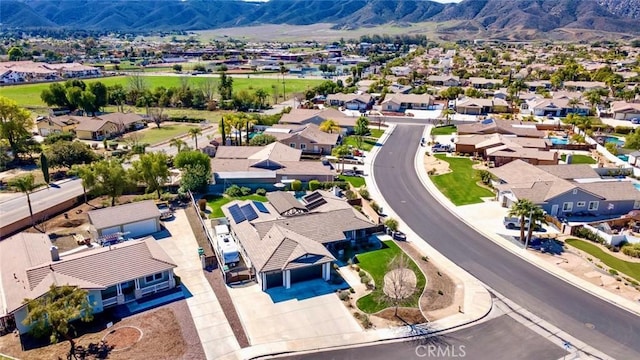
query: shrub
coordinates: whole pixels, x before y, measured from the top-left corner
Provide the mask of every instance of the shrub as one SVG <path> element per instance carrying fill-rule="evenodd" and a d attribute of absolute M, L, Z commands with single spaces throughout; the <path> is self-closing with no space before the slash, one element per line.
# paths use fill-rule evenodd
<path fill-rule="evenodd" d="M 201 211 L 205 211 L 206 209 L 207 203 L 206 199 L 199 199 L 197 203 L 200 210 Z"/>
<path fill-rule="evenodd" d="M 371 278 L 367 275 L 360 277 L 361 283 L 365 284 L 369 284 L 371 282 Z"/>
<path fill-rule="evenodd" d="M 314 191 L 321 188 L 321 183 L 317 180 L 311 180 L 310 182 L 309 180 L 308 186 L 310 191 Z"/>
<path fill-rule="evenodd" d="M 442 290 L 438 290 L 438 294 L 442 296 L 443 294 L 444 296 L 444 292 Z"/>
<path fill-rule="evenodd" d="M 609 269 L 608 271 L 610 275 L 616 276 L 618 275 L 618 271 L 614 269 Z"/>
<path fill-rule="evenodd" d="M 206 213 L 204 211 L 200 211 L 200 216 L 202 220 L 203 218 L 203 220 L 207 218 Z"/>
<path fill-rule="evenodd" d="M 358 205 L 354 205 L 354 207 L 353 205 L 354 209 L 362 213 L 362 206 Z"/>
<path fill-rule="evenodd" d="M 423 255 L 421 259 L 426 262 L 430 261 L 429 260 L 427 256 L 425 255 L 424 257 Z"/>
<path fill-rule="evenodd" d="M 241 189 L 240 190 L 242 195 L 245 196 L 251 194 L 252 190 L 248 187 L 241 187 Z"/>
<path fill-rule="evenodd" d="M 389 230 L 394 231 L 394 232 L 398 230 L 398 227 L 399 225 L 397 220 L 393 218 L 389 218 L 385 220 L 384 224 Z"/>
<path fill-rule="evenodd" d="M 261 196 L 265 196 L 267 192 L 264 188 L 259 188 L 257 189 L 256 190 L 256 194 Z"/>
<path fill-rule="evenodd" d="M 302 189 L 302 182 L 299 180 L 294 180 L 291 184 L 291 189 L 294 191 L 301 191 Z"/>
<path fill-rule="evenodd" d="M 633 257 L 640 258 L 640 243 L 635 243 L 637 244 L 625 244 L 621 249 L 622 252 L 627 255 Z"/>
<path fill-rule="evenodd" d="M 359 190 L 359 192 L 360 196 L 365 199 L 368 200 L 370 199 L 370 195 L 367 189 L 365 188 L 363 188 Z"/>
<path fill-rule="evenodd" d="M 350 294 L 349 291 L 340 291 L 338 294 L 338 296 L 341 301 L 345 301 L 349 299 L 350 298 Z"/>
<path fill-rule="evenodd" d="M 360 267 L 356 264 L 353 265 L 353 270 L 357 271 L 358 272 L 360 271 Z"/>
<path fill-rule="evenodd" d="M 371 208 L 377 213 L 379 214 L 381 209 L 379 205 L 374 201 L 371 201 L 370 204 Z"/>
<path fill-rule="evenodd" d="M 621 126 L 616 126 L 615 128 L 615 132 L 619 134 L 627 134 L 631 133 L 634 129 L 633 127 Z"/>
<path fill-rule="evenodd" d="M 355 289 L 351 287 L 349 289 L 350 294 L 351 293 L 355 293 Z"/>
<path fill-rule="evenodd" d="M 363 270 L 359 270 L 358 274 L 361 278 L 367 275 L 365 271 Z"/>
<path fill-rule="evenodd" d="M 339 270 L 339 266 L 335 263 L 334 262 L 333 267 L 335 270 Z"/>
<path fill-rule="evenodd" d="M 75 137 L 74 133 L 68 132 L 58 132 L 47 135 L 44 139 L 43 142 L 48 145 L 55 143 L 59 141 L 72 141 Z"/>
<path fill-rule="evenodd" d="M 353 191 L 349 190 L 348 190 L 344 192 L 345 197 L 350 200 L 356 199 L 357 197 L 357 196 Z"/>
<path fill-rule="evenodd" d="M 433 168 L 428 171 L 428 175 L 431 176 L 435 175 L 437 171 L 435 168 Z"/>
<path fill-rule="evenodd" d="M 238 197 L 242 195 L 242 192 L 240 187 L 236 185 L 233 185 L 231 186 L 225 190 L 225 194 L 231 197 Z"/>
<path fill-rule="evenodd" d="M 583 227 L 582 227 L 575 229 L 575 235 L 581 238 L 594 242 L 601 244 L 605 244 L 605 240 L 601 237 L 595 233 L 590 230 Z"/>

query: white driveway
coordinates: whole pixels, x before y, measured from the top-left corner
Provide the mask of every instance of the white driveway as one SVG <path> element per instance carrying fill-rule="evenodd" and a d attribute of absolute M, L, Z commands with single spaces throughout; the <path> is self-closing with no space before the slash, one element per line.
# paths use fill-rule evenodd
<path fill-rule="evenodd" d="M 252 346 L 270 343 L 295 340 L 314 339 L 330 336 L 361 333 L 363 330 L 339 299 L 334 291 L 321 295 L 314 295 L 314 291 L 320 288 L 327 288 L 322 279 L 292 285 L 292 289 L 286 290 L 280 288 L 273 298 L 265 292 L 261 291 L 260 286 L 255 284 L 249 286 L 229 289 L 230 294 L 248 337 Z"/>
<path fill-rule="evenodd" d="M 178 266 L 174 271 L 180 278 L 182 282 L 193 296 L 186 300 L 190 311 L 207 359 L 216 359 L 240 349 L 232 330 L 213 291 L 204 275 L 198 253 L 198 245 L 190 226 L 184 209 L 178 209 L 175 214 L 175 219 L 163 223 L 172 236 L 157 241 Z"/>

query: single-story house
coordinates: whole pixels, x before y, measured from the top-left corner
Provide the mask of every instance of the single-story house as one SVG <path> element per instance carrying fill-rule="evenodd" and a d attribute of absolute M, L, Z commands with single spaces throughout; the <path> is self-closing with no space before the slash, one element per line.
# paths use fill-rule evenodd
<path fill-rule="evenodd" d="M 417 110 L 428 110 L 433 108 L 434 100 L 432 96 L 427 94 L 387 94 L 385 98 L 381 103 L 383 111 L 398 112 L 403 112 L 410 109 Z"/>
<path fill-rule="evenodd" d="M 471 86 L 478 89 L 485 89 L 497 87 L 501 86 L 504 82 L 500 79 L 490 79 L 479 77 L 470 77 L 468 81 Z"/>
<path fill-rule="evenodd" d="M 341 137 L 339 133 L 327 133 L 320 130 L 318 125 L 311 123 L 300 126 L 296 126 L 277 124 L 271 127 L 265 129 L 264 133 L 276 137 L 277 141 L 293 148 L 302 150 L 302 154 L 313 154 L 330 155 L 332 150 L 338 143 Z"/>
<path fill-rule="evenodd" d="M 336 122 L 341 128 L 341 133 L 346 134 L 352 132 L 357 120 L 357 117 L 350 117 L 336 109 L 330 108 L 326 108 L 321 110 L 311 109 L 296 109 L 292 109 L 289 113 L 283 114 L 278 124 L 304 125 L 305 124 L 312 123 L 318 125 L 327 120 L 330 119 Z"/>
<path fill-rule="evenodd" d="M 586 91 L 596 89 L 609 89 L 604 82 L 590 81 L 565 81 L 562 86 L 567 89 L 571 89 L 577 91 Z"/>
<path fill-rule="evenodd" d="M 124 113 L 117 112 L 113 113 L 103 114 L 98 117 L 101 119 L 115 123 L 119 126 L 120 132 L 124 132 L 137 130 L 141 129 L 145 127 L 147 122 L 144 117 L 138 114 L 134 113 Z"/>
<path fill-rule="evenodd" d="M 536 166 L 521 160 L 516 160 L 496 168 L 488 170 L 498 179 L 494 184 L 498 191 L 497 200 L 505 207 L 509 207 L 519 199 L 528 199 L 551 215 L 556 216 L 569 216 L 575 213 L 587 213 L 612 216 L 626 214 L 632 210 L 640 209 L 640 194 L 630 181 L 597 181 L 598 179 L 581 180 L 577 178 L 573 179 L 566 179 L 572 176 L 584 176 L 584 166 L 580 165 L 558 165 L 550 167 Z M 567 175 L 574 172 L 574 167 L 578 166 L 578 175 Z M 560 173 L 567 173 L 562 177 L 556 176 Z"/>
<path fill-rule="evenodd" d="M 38 133 L 42 136 L 46 136 L 50 134 L 61 132 L 72 132 L 79 123 L 79 121 L 73 117 L 69 116 L 46 116 L 44 117 L 38 117 L 36 120 L 36 125 L 38 129 Z"/>
<path fill-rule="evenodd" d="M 14 327 L 22 334 L 31 328 L 23 323 L 27 315 L 27 307 L 23 299 L 36 299 L 46 294 L 52 285 L 56 286 L 71 285 L 88 291 L 88 300 L 92 306 L 93 313 L 100 313 L 106 308 L 135 301 L 156 293 L 176 287 L 173 269 L 177 266 L 153 238 L 129 241 L 107 247 L 95 248 L 67 255 L 59 253 L 46 234 L 34 233 L 20 233 L 0 241 L 0 326 L 10 329 Z"/>
<path fill-rule="evenodd" d="M 541 151 L 548 151 L 552 145 L 548 139 L 519 137 L 495 133 L 493 134 L 462 135 L 458 137 L 455 145 L 456 147 L 456 152 L 472 154 L 476 153 L 486 158 L 487 151 L 489 149 L 505 145 L 512 148 L 526 148 L 537 149 Z"/>
<path fill-rule="evenodd" d="M 582 101 L 581 101 L 576 104 L 569 104 L 572 100 L 565 98 L 555 98 L 553 99 L 534 99 L 522 103 L 520 107 L 523 114 L 530 114 L 538 116 L 545 116 L 549 115 L 558 117 L 562 117 L 572 113 L 580 115 L 587 115 L 590 113 L 591 107 L 587 105 Z"/>
<path fill-rule="evenodd" d="M 305 196 L 306 200 L 299 201 L 290 193 L 278 194 L 278 200 L 273 203 L 261 203 L 259 207 L 253 201 L 234 201 L 221 207 L 224 214 L 228 219 L 231 231 L 238 244 L 238 248 L 248 268 L 252 269 L 263 291 L 280 286 L 288 288 L 299 282 L 320 278 L 330 281 L 331 263 L 336 260 L 331 251 L 336 251 L 349 244 L 368 240 L 368 236 L 378 230 L 378 226 L 369 221 L 360 213 L 343 200 L 323 191 L 317 191 Z M 298 201 L 300 205 L 291 204 Z"/>
<path fill-rule="evenodd" d="M 544 132 L 537 129 L 535 125 L 517 122 L 518 121 L 513 121 L 494 119 L 486 119 L 474 123 L 458 125 L 457 129 L 458 135 L 487 134 L 493 134 L 495 133 L 509 135 L 514 135 L 519 137 L 542 138 L 546 135 Z"/>
<path fill-rule="evenodd" d="M 432 75 L 427 77 L 427 82 L 430 84 L 437 86 L 445 86 L 449 87 L 454 86 L 459 86 L 460 84 L 460 80 L 459 76 L 443 75 Z"/>
<path fill-rule="evenodd" d="M 92 230 L 100 237 L 117 233 L 127 233 L 127 237 L 133 238 L 137 238 L 152 234 L 161 230 L 160 219 L 161 213 L 153 200 L 146 200 L 96 210 L 92 210 L 87 213 Z"/>
<path fill-rule="evenodd" d="M 538 81 L 529 81 L 525 82 L 526 86 L 527 86 L 529 91 L 534 92 L 539 88 L 550 90 L 552 86 L 551 82 L 547 80 L 542 80 Z"/>
<path fill-rule="evenodd" d="M 96 118 L 86 117 L 75 117 L 77 118 L 81 118 L 80 122 L 76 126 L 74 130 L 78 139 L 87 140 L 101 140 L 115 136 L 121 132 L 119 125 L 110 121 L 95 117 Z"/>
<path fill-rule="evenodd" d="M 629 120 L 635 118 L 640 118 L 640 103 L 629 103 L 625 101 L 613 101 L 610 107 L 610 111 L 615 119 L 622 120 Z"/>
<path fill-rule="evenodd" d="M 337 93 L 327 95 L 326 99 L 326 103 L 330 106 L 334 106 L 343 107 L 349 110 L 365 110 L 370 108 L 373 103 L 373 97 L 369 94 L 364 93 L 362 94 L 351 94 Z"/>
<path fill-rule="evenodd" d="M 305 182 L 312 180 L 325 181 L 332 181 L 335 175 L 334 171 L 318 161 L 301 161 L 302 150 L 277 142 L 262 147 L 254 146 L 249 147 L 227 146 L 219 146 L 214 157 L 211 161 L 211 167 L 213 171 L 213 182 L 218 184 L 222 183 L 231 184 L 244 184 L 248 183 L 273 184 L 298 180 Z"/>
<path fill-rule="evenodd" d="M 410 67 L 406 66 L 395 66 L 390 69 L 393 75 L 398 76 L 408 76 L 410 73 L 411 75 L 412 70 Z"/>
<path fill-rule="evenodd" d="M 515 160 L 520 160 L 535 165 L 553 165 L 558 164 L 559 157 L 557 152 L 544 151 L 534 148 L 526 148 L 517 146 L 513 146 L 516 144 L 509 144 L 491 148 L 486 150 L 486 158 L 494 164 L 494 166 L 501 166 Z"/>
<path fill-rule="evenodd" d="M 488 99 L 466 97 L 461 99 L 456 100 L 455 108 L 457 112 L 461 114 L 478 115 L 492 113 L 505 112 L 508 110 L 509 106 L 508 102 L 503 99 L 498 98 Z"/>

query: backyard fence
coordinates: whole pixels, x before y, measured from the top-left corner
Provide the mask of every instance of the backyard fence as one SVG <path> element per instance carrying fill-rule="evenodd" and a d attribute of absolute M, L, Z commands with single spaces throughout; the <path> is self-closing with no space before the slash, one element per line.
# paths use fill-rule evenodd
<path fill-rule="evenodd" d="M 191 205 L 195 210 L 200 225 L 205 236 L 207 241 L 203 244 L 200 237 L 196 235 L 197 240 L 200 247 L 204 252 L 200 255 L 204 257 L 203 267 L 206 268 L 211 267 L 216 265 L 217 259 L 213 250 L 213 243 L 210 234 L 204 221 L 200 215 L 201 211 L 191 191 L 189 191 L 188 194 L 191 201 Z"/>

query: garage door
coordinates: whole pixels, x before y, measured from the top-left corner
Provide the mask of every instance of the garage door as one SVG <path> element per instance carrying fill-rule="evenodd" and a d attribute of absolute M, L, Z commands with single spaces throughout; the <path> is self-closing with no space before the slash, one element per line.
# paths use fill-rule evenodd
<path fill-rule="evenodd" d="M 149 219 L 125 225 L 123 225 L 123 232 L 129 232 L 128 237 L 136 238 L 151 234 L 157 232 L 156 224 L 157 224 L 155 219 Z"/>
<path fill-rule="evenodd" d="M 322 264 L 318 264 L 320 265 L 315 265 L 293 270 L 291 270 L 291 277 L 290 279 L 292 284 L 303 281 L 322 278 Z"/>
<path fill-rule="evenodd" d="M 104 236 L 120 232 L 120 226 L 114 226 L 116 227 L 106 228 L 102 229 L 101 234 L 103 236 Z"/>
<path fill-rule="evenodd" d="M 270 273 L 266 275 L 266 287 L 267 289 L 280 286 L 283 286 L 282 276 L 282 272 L 277 272 L 275 273 Z"/>

